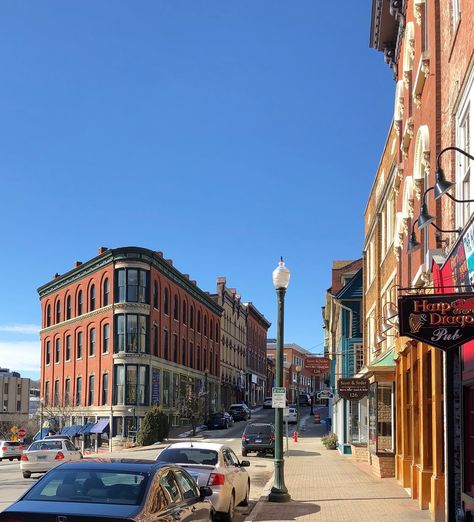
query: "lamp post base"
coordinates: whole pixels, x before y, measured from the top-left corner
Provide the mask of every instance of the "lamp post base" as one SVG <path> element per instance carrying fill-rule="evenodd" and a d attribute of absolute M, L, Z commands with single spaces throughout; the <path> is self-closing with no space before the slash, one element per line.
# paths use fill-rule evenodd
<path fill-rule="evenodd" d="M 273 487 L 268 497 L 268 502 L 282 503 L 288 502 L 292 499 L 291 498 L 290 494 L 286 491 Z"/>

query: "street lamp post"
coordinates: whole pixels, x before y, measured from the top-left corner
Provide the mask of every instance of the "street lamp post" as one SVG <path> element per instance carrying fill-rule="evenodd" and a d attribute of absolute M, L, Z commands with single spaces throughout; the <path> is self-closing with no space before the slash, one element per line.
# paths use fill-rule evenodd
<path fill-rule="evenodd" d="M 297 376 L 296 400 L 297 414 L 297 430 L 296 428 L 297 433 L 299 433 L 300 427 L 300 406 L 301 408 L 300 401 L 300 378 L 301 370 L 302 370 L 301 366 L 297 365 L 295 369 Z"/>
<path fill-rule="evenodd" d="M 278 307 L 277 341 L 276 352 L 276 387 L 283 387 L 283 352 L 284 330 L 284 298 L 289 282 L 290 274 L 281 257 L 278 267 L 273 272 L 273 283 L 277 293 Z M 291 500 L 290 496 L 284 482 L 283 438 L 283 408 L 275 408 L 275 442 L 274 463 L 275 467 L 274 480 L 274 484 L 268 498 L 270 502 L 287 502 Z"/>

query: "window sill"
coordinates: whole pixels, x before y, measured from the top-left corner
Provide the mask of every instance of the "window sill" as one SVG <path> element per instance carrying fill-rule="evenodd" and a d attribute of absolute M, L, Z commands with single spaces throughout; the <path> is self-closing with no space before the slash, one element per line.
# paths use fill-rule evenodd
<path fill-rule="evenodd" d="M 106 352 L 102 352 L 103 357 L 105 355 L 109 355 L 110 352 L 107 350 Z"/>

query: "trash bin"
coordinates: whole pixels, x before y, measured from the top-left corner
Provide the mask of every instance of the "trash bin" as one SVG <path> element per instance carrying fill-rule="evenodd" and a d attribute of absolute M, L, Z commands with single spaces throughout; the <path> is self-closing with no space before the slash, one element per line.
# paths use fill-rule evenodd
<path fill-rule="evenodd" d="M 329 432 L 331 432 L 332 424 L 332 419 L 329 417 L 325 419 L 326 429 Z"/>

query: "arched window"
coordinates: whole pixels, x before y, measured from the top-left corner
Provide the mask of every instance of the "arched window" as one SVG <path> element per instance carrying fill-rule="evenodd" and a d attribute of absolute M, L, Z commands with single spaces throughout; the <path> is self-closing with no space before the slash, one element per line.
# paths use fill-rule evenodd
<path fill-rule="evenodd" d="M 201 314 L 200 310 L 198 310 L 197 315 L 197 330 L 199 334 L 201 331 Z"/>
<path fill-rule="evenodd" d="M 95 310 L 95 304 L 96 296 L 95 289 L 95 285 L 93 284 L 90 289 L 89 312 Z"/>
<path fill-rule="evenodd" d="M 189 355 L 188 364 L 190 368 L 193 368 L 194 366 L 194 347 L 192 342 L 190 342 L 189 347 Z"/>
<path fill-rule="evenodd" d="M 182 365 L 186 365 L 186 339 L 184 338 L 182 338 L 182 346 L 181 353 L 182 351 L 181 358 L 181 363 Z"/>
<path fill-rule="evenodd" d="M 71 319 L 72 313 L 71 297 L 69 294 L 66 300 L 66 319 Z"/>
<path fill-rule="evenodd" d="M 77 377 L 76 382 L 76 400 L 75 402 L 76 406 L 80 406 L 82 401 L 82 377 Z"/>
<path fill-rule="evenodd" d="M 187 324 L 187 304 L 185 300 L 183 300 L 182 307 L 182 320 L 183 324 Z"/>
<path fill-rule="evenodd" d="M 82 332 L 78 332 L 77 337 L 76 353 L 77 359 L 78 359 L 82 358 L 83 340 L 83 336 Z"/>
<path fill-rule="evenodd" d="M 168 360 L 169 356 L 169 338 L 168 331 L 166 330 L 164 330 L 164 359 L 167 360 Z"/>
<path fill-rule="evenodd" d="M 175 320 L 179 320 L 178 319 L 179 310 L 178 297 L 176 293 L 174 296 L 174 299 L 173 316 Z"/>
<path fill-rule="evenodd" d="M 58 337 L 55 342 L 55 363 L 59 363 L 60 361 L 60 340 Z"/>
<path fill-rule="evenodd" d="M 196 369 L 201 370 L 201 360 L 200 347 L 198 344 L 197 349 L 197 354 Z"/>
<path fill-rule="evenodd" d="M 165 288 L 164 291 L 164 304 L 163 302 L 164 313 L 167 315 L 169 315 L 169 295 L 168 288 Z"/>
<path fill-rule="evenodd" d="M 158 309 L 159 297 L 158 284 L 156 280 L 154 281 L 153 290 L 153 307 L 156 309 Z"/>
<path fill-rule="evenodd" d="M 59 300 L 58 300 L 56 304 L 56 324 L 60 322 L 61 320 L 61 304 Z"/>
<path fill-rule="evenodd" d="M 78 294 L 77 301 L 77 314 L 78 316 L 82 315 L 83 303 L 83 297 L 82 290 L 80 290 Z"/>
<path fill-rule="evenodd" d="M 51 326 L 51 306 L 52 305 L 48 304 L 46 310 L 46 327 Z"/>
<path fill-rule="evenodd" d="M 110 302 L 110 285 L 109 280 L 107 277 L 104 281 L 103 286 L 103 306 L 107 306 Z"/>
<path fill-rule="evenodd" d="M 204 335 L 207 336 L 207 316 L 204 316 Z"/>
<path fill-rule="evenodd" d="M 210 319 L 209 336 L 212 341 L 213 338 L 213 321 L 214 320 Z"/>
<path fill-rule="evenodd" d="M 192 305 L 191 304 L 190 311 L 190 328 L 194 329 L 194 309 Z"/>
<path fill-rule="evenodd" d="M 50 364 L 51 350 L 51 345 L 49 339 L 46 343 L 45 352 L 45 364 L 48 365 Z"/>
<path fill-rule="evenodd" d="M 89 342 L 89 356 L 94 356 L 95 354 L 95 350 L 96 332 L 95 328 L 92 328 L 90 331 Z"/>
<path fill-rule="evenodd" d="M 173 337 L 173 360 L 176 364 L 178 361 L 178 338 L 176 334 L 174 334 Z"/>

